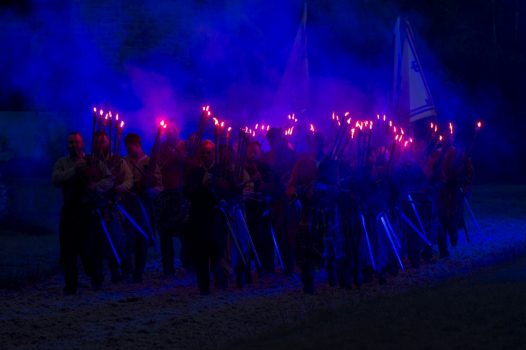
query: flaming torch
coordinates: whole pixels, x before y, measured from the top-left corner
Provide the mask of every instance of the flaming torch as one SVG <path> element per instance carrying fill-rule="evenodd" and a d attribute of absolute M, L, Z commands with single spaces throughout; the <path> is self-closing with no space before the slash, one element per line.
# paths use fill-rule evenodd
<path fill-rule="evenodd" d="M 95 140 L 95 136 L 97 127 L 97 108 L 95 107 L 93 107 L 93 115 L 92 134 L 92 138 L 91 149 L 91 153 L 93 153 L 94 149 Z"/>
<path fill-rule="evenodd" d="M 207 105 L 202 107 L 202 111 L 198 125 L 198 126 L 194 140 L 194 141 L 191 148 L 190 153 L 193 154 L 196 152 L 201 142 L 208 120 L 211 116 L 212 113 L 210 109 L 210 106 Z"/>
<path fill-rule="evenodd" d="M 124 121 L 121 121 L 120 124 L 118 131 L 117 143 L 116 150 L 116 154 L 118 155 L 120 154 L 121 140 L 124 123 Z"/>

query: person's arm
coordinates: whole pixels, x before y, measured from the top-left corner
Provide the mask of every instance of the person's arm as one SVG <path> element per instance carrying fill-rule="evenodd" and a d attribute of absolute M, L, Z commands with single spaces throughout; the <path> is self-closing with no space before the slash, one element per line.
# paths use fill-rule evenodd
<path fill-rule="evenodd" d="M 125 160 L 121 160 L 121 170 L 123 174 L 124 178 L 122 182 L 123 183 L 121 183 L 115 187 L 115 190 L 120 193 L 128 191 L 133 187 L 133 174 L 128 164 Z"/>
<path fill-rule="evenodd" d="M 72 166 L 68 167 L 66 158 L 62 158 L 57 160 L 53 167 L 52 178 L 52 182 L 54 186 L 60 187 L 66 182 L 74 177 L 76 173 L 76 167 Z"/>
<path fill-rule="evenodd" d="M 160 167 L 156 164 L 153 176 L 154 176 L 154 185 L 153 190 L 160 192 L 163 190 L 162 180 L 162 176 L 161 172 Z"/>
<path fill-rule="evenodd" d="M 112 187 L 114 182 L 112 174 L 108 167 L 102 162 L 100 162 L 99 165 L 100 170 L 102 174 L 102 179 L 97 182 L 96 182 L 94 187 L 96 191 L 100 192 L 101 193 L 109 191 Z"/>

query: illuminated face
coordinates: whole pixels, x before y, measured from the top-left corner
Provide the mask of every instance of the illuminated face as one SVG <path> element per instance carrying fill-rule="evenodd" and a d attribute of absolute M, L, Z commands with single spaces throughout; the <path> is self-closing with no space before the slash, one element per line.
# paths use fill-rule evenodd
<path fill-rule="evenodd" d="M 95 146 L 96 146 L 96 152 L 99 152 L 104 153 L 109 151 L 109 140 L 107 136 L 105 135 L 101 136 L 100 136 L 97 138 Z"/>
<path fill-rule="evenodd" d="M 79 134 L 73 134 L 68 136 L 68 150 L 71 155 L 75 156 L 81 154 L 84 148 L 84 143 L 81 135 Z"/>
<path fill-rule="evenodd" d="M 200 160 L 203 165 L 208 167 L 211 166 L 214 160 L 214 144 L 210 143 L 206 143 L 201 146 L 199 154 Z"/>
<path fill-rule="evenodd" d="M 137 157 L 141 154 L 142 150 L 142 148 L 140 144 L 134 143 L 127 143 L 125 144 L 126 150 L 128 155 L 132 157 Z"/>

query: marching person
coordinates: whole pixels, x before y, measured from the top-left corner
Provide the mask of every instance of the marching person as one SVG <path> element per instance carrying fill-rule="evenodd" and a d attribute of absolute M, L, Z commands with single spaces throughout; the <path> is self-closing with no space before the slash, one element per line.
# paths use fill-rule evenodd
<path fill-rule="evenodd" d="M 119 156 L 110 154 L 110 141 L 105 132 L 97 132 L 95 136 L 94 154 L 102 161 L 112 174 L 113 184 L 112 188 L 105 194 L 108 200 L 108 207 L 103 212 L 114 245 L 115 253 L 108 249 L 104 249 L 108 259 L 112 282 L 117 283 L 123 279 L 127 280 L 130 276 L 132 269 L 132 265 L 126 250 L 126 245 L 129 240 L 128 235 L 137 234 L 130 230 L 128 224 L 122 214 L 118 211 L 117 206 L 124 202 L 133 185 L 133 175 L 126 161 Z M 120 267 L 118 259 L 120 259 Z"/>
<path fill-rule="evenodd" d="M 190 171 L 186 184 L 186 194 L 190 202 L 189 221 L 189 239 L 197 277 L 197 283 L 201 293 L 205 295 L 210 294 L 210 269 L 212 271 L 216 288 L 225 289 L 228 285 L 228 272 L 224 265 L 227 243 L 226 210 L 227 202 L 238 192 L 233 174 L 230 169 L 226 169 L 220 164 L 215 163 L 215 145 L 211 140 L 206 140 L 201 143 L 198 151 L 199 165 Z"/>
<path fill-rule="evenodd" d="M 188 202 L 184 195 L 184 183 L 186 167 L 187 162 L 185 158 L 185 146 L 184 142 L 178 140 L 177 136 L 173 133 L 169 133 L 166 141 L 162 143 L 160 148 L 159 163 L 161 174 L 163 190 L 159 196 L 157 211 L 157 226 L 159 230 L 163 272 L 165 276 L 172 276 L 175 272 L 174 261 L 175 257 L 174 242 L 173 238 L 178 237 L 180 244 L 181 258 L 184 267 L 188 260 L 187 256 L 186 231 L 188 211 Z"/>
<path fill-rule="evenodd" d="M 292 275 L 295 269 L 296 241 L 294 234 L 297 223 L 295 218 L 291 217 L 295 210 L 296 201 L 289 207 L 286 189 L 288 183 L 295 163 L 298 158 L 296 152 L 289 147 L 287 141 L 283 136 L 283 132 L 281 128 L 271 127 L 265 136 L 271 149 L 263 155 L 263 161 L 269 165 L 277 180 L 277 185 L 274 189 L 270 204 L 271 210 L 272 224 L 276 233 L 279 247 L 282 253 L 285 272 L 288 275 Z M 289 216 L 289 209 L 291 213 Z"/>
<path fill-rule="evenodd" d="M 77 293 L 78 283 L 78 276 L 77 257 L 80 256 L 85 271 L 91 280 L 91 285 L 94 290 L 100 289 L 102 282 L 102 264 L 101 249 L 102 235 L 99 219 L 97 214 L 99 197 L 109 190 L 112 185 L 111 173 L 103 163 L 92 157 L 86 157 L 84 150 L 84 142 L 82 136 L 79 132 L 73 132 L 68 135 L 68 147 L 69 155 L 58 159 L 53 168 L 52 181 L 54 185 L 61 188 L 63 193 L 63 206 L 61 210 L 59 231 L 60 243 L 60 261 L 64 272 L 65 284 L 63 291 L 65 295 L 71 295 Z"/>
<path fill-rule="evenodd" d="M 248 226 L 262 265 L 258 270 L 260 275 L 275 273 L 274 262 L 274 256 L 275 250 L 271 228 L 271 221 L 268 202 L 272 197 L 276 190 L 276 181 L 269 166 L 261 160 L 262 156 L 261 145 L 256 141 L 252 141 L 247 146 L 244 168 L 249 177 L 249 180 L 252 185 L 252 191 L 245 196 L 245 206 Z"/>
<path fill-rule="evenodd" d="M 129 212 L 137 221 L 141 225 L 142 229 L 150 235 L 149 240 L 145 238 L 143 235 L 131 235 L 128 247 L 128 253 L 134 255 L 134 265 L 132 278 L 133 282 L 141 283 L 146 263 L 149 241 L 155 239 L 154 227 L 153 202 L 162 189 L 162 185 L 161 174 L 158 165 L 151 161 L 151 158 L 145 154 L 142 148 L 140 136 L 131 132 L 125 136 L 124 141 L 127 153 L 126 160 L 133 174 L 133 186 L 131 192 L 131 197 L 127 204 Z"/>

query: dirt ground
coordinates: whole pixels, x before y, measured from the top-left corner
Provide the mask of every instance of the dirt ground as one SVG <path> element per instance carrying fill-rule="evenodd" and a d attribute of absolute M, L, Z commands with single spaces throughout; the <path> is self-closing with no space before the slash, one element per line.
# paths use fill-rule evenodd
<path fill-rule="evenodd" d="M 472 201 L 482 232 L 472 232 L 470 244 L 463 240 L 452 252 L 451 257 L 416 269 L 407 269 L 396 277 L 390 277 L 386 285 L 366 284 L 359 290 L 345 290 L 320 284 L 317 295 L 302 295 L 299 280 L 280 275 L 256 282 L 243 290 L 232 288 L 201 297 L 195 286 L 194 276 L 187 274 L 168 279 L 162 277 L 157 259 L 149 263 L 144 283 L 113 285 L 108 281 L 98 293 L 92 292 L 85 277 L 77 296 L 62 297 L 62 277 L 56 274 L 30 286 L 17 290 L 0 290 L 0 348 L 33 349 L 115 349 L 156 348 L 161 349 L 286 348 L 402 348 L 437 349 L 523 348 L 526 341 L 525 271 L 526 267 L 526 187 L 479 187 Z"/>

